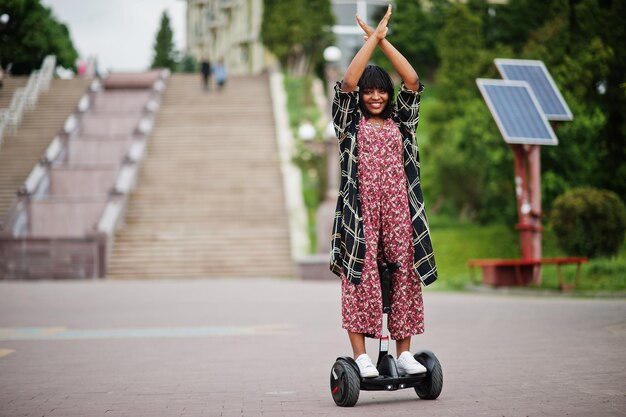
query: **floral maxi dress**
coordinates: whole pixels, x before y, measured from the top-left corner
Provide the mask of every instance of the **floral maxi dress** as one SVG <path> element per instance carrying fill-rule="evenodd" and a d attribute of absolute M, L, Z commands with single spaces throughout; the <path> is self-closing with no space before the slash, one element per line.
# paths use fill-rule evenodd
<path fill-rule="evenodd" d="M 403 164 L 401 134 L 393 119 L 386 119 L 381 129 L 374 127 L 363 117 L 360 121 L 357 143 L 359 155 L 358 176 L 360 200 L 366 244 L 365 260 L 360 284 L 354 284 L 342 276 L 342 327 L 352 332 L 364 334 L 369 337 L 381 337 L 382 323 L 382 299 L 377 260 L 384 258 L 389 262 L 399 263 L 400 267 L 392 276 L 391 309 L 388 319 L 389 331 L 392 339 L 400 340 L 409 336 L 423 333 L 423 305 L 420 280 L 412 266 L 413 257 L 412 228 L 407 191 L 407 182 Z"/>

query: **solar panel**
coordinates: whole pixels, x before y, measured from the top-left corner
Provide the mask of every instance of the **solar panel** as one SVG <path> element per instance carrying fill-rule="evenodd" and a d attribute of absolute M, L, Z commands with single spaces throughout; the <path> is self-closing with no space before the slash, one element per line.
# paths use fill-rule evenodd
<path fill-rule="evenodd" d="M 503 78 L 509 80 L 525 81 L 529 83 L 543 110 L 548 120 L 572 120 L 573 116 L 567 104 L 560 93 L 553 79 L 542 61 L 534 60 L 495 59 L 495 64 Z"/>
<path fill-rule="evenodd" d="M 476 79 L 477 84 L 491 112 L 504 139 L 507 143 L 522 144 L 557 145 L 558 140 L 528 83 L 524 81 L 496 80 L 492 79 Z"/>

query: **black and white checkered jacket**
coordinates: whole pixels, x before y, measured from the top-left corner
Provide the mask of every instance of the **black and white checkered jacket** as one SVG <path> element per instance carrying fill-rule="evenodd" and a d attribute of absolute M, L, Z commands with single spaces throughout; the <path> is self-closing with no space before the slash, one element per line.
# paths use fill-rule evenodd
<path fill-rule="evenodd" d="M 330 269 L 338 276 L 344 274 L 354 285 L 360 282 L 365 256 L 366 247 L 357 176 L 358 164 L 357 139 L 359 122 L 362 116 L 359 106 L 359 91 L 341 92 L 341 82 L 335 85 L 335 94 L 332 107 L 333 124 L 339 141 L 341 177 L 338 198 L 333 225 Z M 403 140 L 403 156 L 405 173 L 407 178 L 407 190 L 413 228 L 414 268 L 424 284 L 428 285 L 437 279 L 437 272 L 420 184 L 420 169 L 418 149 L 415 134 L 419 119 L 420 95 L 424 88 L 420 82 L 419 91 L 410 91 L 403 84 L 396 100 L 392 118 L 400 130 Z"/>

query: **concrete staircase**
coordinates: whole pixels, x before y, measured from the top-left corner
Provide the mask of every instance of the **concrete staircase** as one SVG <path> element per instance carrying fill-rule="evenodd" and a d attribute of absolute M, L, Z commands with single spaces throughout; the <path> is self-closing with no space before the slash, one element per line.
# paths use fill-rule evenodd
<path fill-rule="evenodd" d="M 126 213 L 126 225 L 117 235 L 108 271 L 109 278 L 240 277 L 287 277 L 296 274 L 290 254 L 287 213 L 285 208 L 268 76 L 233 77 L 224 91 L 202 92 L 199 75 L 174 74 L 169 81 L 142 166 L 137 188 L 131 196 Z"/>
<path fill-rule="evenodd" d="M 0 109 L 7 108 L 10 104 L 14 91 L 18 88 L 26 86 L 28 80 L 28 76 L 17 76 L 15 77 L 7 77 L 4 81 L 3 86 L 0 90 Z"/>
<path fill-rule="evenodd" d="M 6 134 L 3 145 L 0 151 L 0 223 L 15 197 L 17 191 L 25 181 L 30 172 L 55 136 L 63 126 L 66 119 L 72 113 L 80 98 L 87 90 L 90 81 L 83 79 L 62 80 L 58 79 L 53 79 L 47 92 L 42 93 L 34 110 L 26 112 L 16 135 Z M 18 77 L 5 80 L 5 85 L 0 94 L 0 108 L 8 106 L 11 91 L 26 84 L 27 77 Z"/>

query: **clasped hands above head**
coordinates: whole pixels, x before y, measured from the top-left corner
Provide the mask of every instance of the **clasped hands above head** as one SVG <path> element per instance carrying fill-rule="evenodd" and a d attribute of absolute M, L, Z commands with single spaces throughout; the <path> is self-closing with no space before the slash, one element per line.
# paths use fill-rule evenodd
<path fill-rule="evenodd" d="M 369 26 L 357 15 L 355 16 L 357 23 L 363 30 L 366 34 L 363 38 L 367 41 L 374 33 L 379 40 L 379 41 L 385 39 L 388 31 L 388 23 L 391 16 L 392 8 L 390 4 L 385 14 L 375 29 Z"/>

